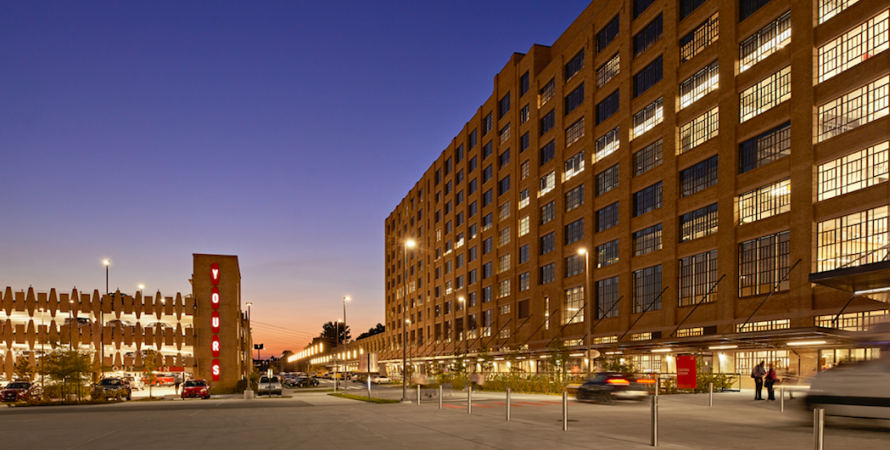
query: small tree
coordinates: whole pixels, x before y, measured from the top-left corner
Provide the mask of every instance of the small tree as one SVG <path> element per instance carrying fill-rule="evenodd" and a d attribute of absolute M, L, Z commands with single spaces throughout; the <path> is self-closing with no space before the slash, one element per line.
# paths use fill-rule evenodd
<path fill-rule="evenodd" d="M 158 366 L 157 361 L 158 352 L 153 349 L 144 350 L 143 359 L 143 370 L 146 374 L 149 385 L 150 394 L 149 398 L 153 398 L 152 391 L 152 386 L 156 383 L 157 379 L 155 372 Z"/>
<path fill-rule="evenodd" d="M 88 352 L 82 352 L 78 350 L 58 348 L 43 357 L 44 362 L 42 365 L 41 374 L 50 376 L 50 377 L 63 383 L 63 394 L 67 392 L 67 387 L 72 383 L 76 383 L 78 390 L 93 372 L 94 368 L 90 360 L 90 356 Z"/>
<path fill-rule="evenodd" d="M 19 357 L 14 366 L 14 372 L 17 378 L 22 379 L 29 379 L 33 378 L 34 370 L 27 358 L 23 357 Z"/>
<path fill-rule="evenodd" d="M 569 359 L 569 353 L 567 348 L 561 339 L 556 339 L 555 343 L 552 347 L 553 351 L 550 355 L 547 360 L 559 379 L 564 382 L 566 374 L 566 366 Z"/>

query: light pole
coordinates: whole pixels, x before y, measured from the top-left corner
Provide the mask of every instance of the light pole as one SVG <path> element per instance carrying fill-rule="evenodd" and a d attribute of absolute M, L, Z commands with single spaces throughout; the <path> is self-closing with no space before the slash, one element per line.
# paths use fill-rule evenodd
<path fill-rule="evenodd" d="M 409 239 L 404 242 L 403 248 L 404 250 L 403 263 L 404 275 L 403 284 L 404 290 L 402 298 L 402 302 L 403 322 L 407 322 L 407 307 L 408 285 L 408 261 L 407 257 L 409 248 L 414 248 L 416 244 L 414 240 Z M 403 379 L 403 391 L 402 402 L 408 402 L 410 401 L 407 396 L 407 326 L 403 323 L 403 337 L 402 341 L 403 355 L 402 377 Z"/>
<path fill-rule="evenodd" d="M 100 298 L 100 343 L 101 348 L 100 352 L 101 362 L 100 366 L 101 370 L 101 378 L 104 378 L 104 369 L 105 365 L 104 354 L 104 310 L 103 305 L 105 296 L 109 295 L 109 272 L 110 260 L 106 259 L 102 261 L 106 269 L 106 294 Z"/>
<path fill-rule="evenodd" d="M 586 339 L 587 349 L 586 353 L 587 359 L 587 375 L 589 379 L 592 372 L 591 343 L 591 323 L 593 318 L 590 312 L 590 307 L 592 296 L 590 289 L 589 252 L 584 248 L 578 250 L 579 255 L 584 255 L 585 261 L 585 285 L 584 289 L 585 293 L 585 321 L 587 325 L 587 332 Z"/>
<path fill-rule="evenodd" d="M 348 296 L 344 296 L 343 301 L 343 328 L 344 340 L 344 344 L 347 343 L 346 334 L 346 302 L 351 301 L 351 298 Z"/>
<path fill-rule="evenodd" d="M 458 301 L 464 311 L 464 316 L 463 325 L 461 333 L 461 338 L 465 344 L 465 354 L 468 353 L 468 320 L 467 322 L 468 314 L 468 305 L 465 301 L 465 298 L 462 296 L 458 298 Z"/>
<path fill-rule="evenodd" d="M 43 337 L 41 340 L 41 355 L 39 364 L 41 375 L 41 387 L 45 387 L 44 378 L 44 372 L 43 368 L 45 355 L 45 342 L 46 338 L 45 321 L 45 311 L 42 307 L 39 310 L 41 314 L 41 328 L 43 331 Z"/>
<path fill-rule="evenodd" d="M 338 384 L 339 386 L 338 377 L 338 355 L 335 351 L 333 355 L 334 357 L 334 369 L 335 389 L 335 393 L 338 389 Z M 335 323 L 335 348 L 338 349 L 340 345 L 339 342 L 339 326 L 340 320 L 338 319 Z"/>
<path fill-rule="evenodd" d="M 73 350 L 73 327 L 76 323 L 73 316 L 73 307 L 74 303 L 75 303 L 73 299 L 69 299 L 69 322 L 70 320 L 69 327 L 69 350 Z"/>

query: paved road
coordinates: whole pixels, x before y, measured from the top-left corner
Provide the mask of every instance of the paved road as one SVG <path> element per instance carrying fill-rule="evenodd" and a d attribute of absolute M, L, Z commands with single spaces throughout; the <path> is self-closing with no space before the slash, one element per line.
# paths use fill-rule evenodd
<path fill-rule="evenodd" d="M 320 450 L 337 449 L 524 449 L 649 448 L 649 408 L 647 403 L 621 403 L 614 405 L 582 404 L 569 402 L 569 431 L 562 431 L 560 397 L 513 395 L 513 422 L 504 421 L 503 394 L 475 393 L 473 415 L 467 415 L 465 393 L 457 392 L 446 398 L 446 407 L 440 410 L 435 399 L 420 404 L 370 404 L 330 397 L 325 393 L 299 392 L 290 397 L 254 400 L 195 400 L 160 402 L 134 402 L 114 405 L 0 409 L 0 433 L 3 449 L 201 449 L 290 448 Z M 811 416 L 797 409 L 796 400 L 788 403 L 788 411 L 779 414 L 777 403 L 751 401 L 746 394 L 716 394 L 714 408 L 708 408 L 706 395 L 660 396 L 660 446 L 665 448 L 722 449 L 812 449 Z M 826 431 L 826 449 L 887 449 L 890 442 L 890 422 L 832 420 Z M 380 394 L 400 396 L 401 388 L 379 387 Z"/>

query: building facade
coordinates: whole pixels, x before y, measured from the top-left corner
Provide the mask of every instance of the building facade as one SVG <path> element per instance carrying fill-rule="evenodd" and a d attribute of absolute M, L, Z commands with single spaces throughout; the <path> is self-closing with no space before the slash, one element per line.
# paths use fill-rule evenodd
<path fill-rule="evenodd" d="M 385 220 L 386 331 L 381 360 L 400 365 L 404 344 L 413 361 L 431 361 L 486 348 L 496 354 L 521 350 L 524 371 L 541 371 L 534 361 L 563 343 L 576 357 L 574 365 L 584 368 L 586 346 L 631 360 L 640 371 L 674 372 L 673 355 L 698 352 L 719 371 L 747 374 L 762 359 L 804 377 L 843 360 L 874 358 L 880 350 L 857 339 L 855 333 L 886 317 L 888 237 L 890 106 L 890 0 L 617 0 L 592 2 L 552 46 L 533 45 L 526 54 L 515 53 L 494 79 L 493 91 Z"/>
<path fill-rule="evenodd" d="M 15 362 L 20 358 L 28 358 L 31 367 L 38 367 L 40 357 L 57 347 L 74 348 L 90 352 L 97 363 L 101 361 L 106 373 L 142 371 L 144 365 L 143 356 L 148 349 L 156 350 L 158 357 L 156 364 L 158 372 L 182 372 L 193 378 L 205 379 L 216 387 L 232 387 L 252 370 L 250 324 L 246 313 L 242 312 L 240 293 L 241 279 L 237 256 L 194 254 L 193 258 L 192 293 L 187 295 L 164 296 L 160 293 L 127 295 L 118 291 L 103 295 L 97 289 L 90 293 L 74 289 L 70 292 L 38 292 L 30 286 L 27 291 L 7 287 L 0 300 L 0 323 L 2 327 L 0 350 L 2 372 L 7 379 L 13 379 Z"/>

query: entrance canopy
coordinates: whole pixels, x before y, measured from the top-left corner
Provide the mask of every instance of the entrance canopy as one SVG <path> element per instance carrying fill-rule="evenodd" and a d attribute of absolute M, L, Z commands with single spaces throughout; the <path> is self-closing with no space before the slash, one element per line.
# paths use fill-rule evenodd
<path fill-rule="evenodd" d="M 873 299 L 886 302 L 890 300 L 890 261 L 882 261 L 880 262 L 810 274 L 808 279 L 812 283 L 844 291 L 858 295 L 864 295 Z"/>

